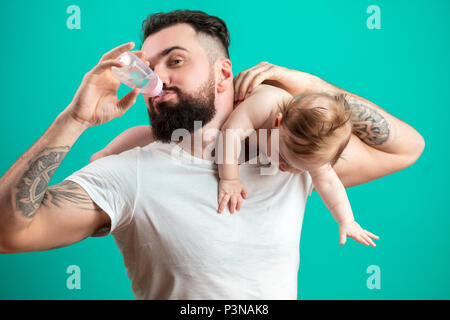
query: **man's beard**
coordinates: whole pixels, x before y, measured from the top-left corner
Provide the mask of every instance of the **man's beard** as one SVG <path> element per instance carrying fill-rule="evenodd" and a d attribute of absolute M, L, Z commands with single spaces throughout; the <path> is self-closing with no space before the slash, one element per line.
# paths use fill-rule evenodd
<path fill-rule="evenodd" d="M 173 132 L 177 129 L 185 129 L 190 133 L 194 133 L 194 121 L 201 121 L 201 126 L 204 126 L 214 118 L 216 111 L 214 103 L 215 97 L 215 82 L 210 78 L 197 92 L 191 95 L 181 92 L 177 87 L 164 88 L 173 91 L 178 95 L 178 102 L 163 101 L 154 106 L 150 97 L 149 102 L 149 108 L 148 112 L 152 128 L 153 135 L 156 140 L 165 143 L 170 143 Z M 174 138 L 180 138 L 178 136 Z"/>

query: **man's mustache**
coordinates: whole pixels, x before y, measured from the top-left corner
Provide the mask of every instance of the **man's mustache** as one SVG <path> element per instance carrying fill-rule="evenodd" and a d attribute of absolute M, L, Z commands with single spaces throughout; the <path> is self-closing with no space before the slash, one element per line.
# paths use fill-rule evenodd
<path fill-rule="evenodd" d="M 175 87 L 163 87 L 163 89 L 161 89 L 165 92 L 170 91 L 172 91 L 178 94 L 178 96 L 180 96 L 181 90 L 179 88 Z M 153 107 L 155 107 L 154 103 L 153 105 L 153 99 L 156 97 L 149 97 L 148 100 L 149 104 Z"/>

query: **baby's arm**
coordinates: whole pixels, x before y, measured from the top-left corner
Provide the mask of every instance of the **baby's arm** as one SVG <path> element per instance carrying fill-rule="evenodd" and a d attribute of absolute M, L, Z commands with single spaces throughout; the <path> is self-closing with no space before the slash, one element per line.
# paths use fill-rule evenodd
<path fill-rule="evenodd" d="M 223 147 L 219 150 L 223 153 L 219 155 L 219 174 L 220 178 L 218 199 L 219 207 L 218 213 L 222 211 L 229 202 L 230 213 L 234 213 L 235 208 L 239 211 L 242 202 L 242 198 L 246 198 L 247 191 L 242 183 L 239 179 L 238 168 L 238 161 L 240 153 L 241 141 L 255 132 L 255 130 L 265 126 L 273 113 L 284 100 L 292 97 L 289 93 L 279 88 L 267 85 L 260 85 L 254 89 L 250 96 L 241 103 L 231 114 L 221 129 L 223 143 Z"/>
<path fill-rule="evenodd" d="M 143 147 L 154 141 L 151 126 L 147 125 L 143 125 L 130 128 L 123 132 L 114 139 L 103 149 L 97 152 L 90 157 L 90 162 L 94 161 L 100 158 L 114 154 L 118 154 L 122 152 L 133 148 L 137 146 Z"/>
<path fill-rule="evenodd" d="M 366 245 L 371 245 L 375 247 L 375 243 L 371 239 L 379 239 L 379 237 L 361 228 L 354 218 L 350 204 L 344 186 L 330 164 L 325 165 L 309 171 L 315 188 L 339 225 L 340 243 L 341 245 L 345 244 L 347 235 L 348 236 Z"/>

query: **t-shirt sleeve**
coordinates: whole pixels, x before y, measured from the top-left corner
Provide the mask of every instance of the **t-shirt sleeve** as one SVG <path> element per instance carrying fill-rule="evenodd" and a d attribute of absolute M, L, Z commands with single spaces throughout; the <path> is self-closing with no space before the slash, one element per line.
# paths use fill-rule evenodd
<path fill-rule="evenodd" d="M 137 147 L 117 155 L 113 155 L 98 159 L 72 174 L 65 179 L 72 181 L 80 185 L 88 193 L 91 198 L 104 212 L 108 214 L 111 220 L 111 233 L 121 228 L 126 226 L 132 221 L 137 193 L 137 183 L 139 159 L 138 157 L 140 148 Z"/>

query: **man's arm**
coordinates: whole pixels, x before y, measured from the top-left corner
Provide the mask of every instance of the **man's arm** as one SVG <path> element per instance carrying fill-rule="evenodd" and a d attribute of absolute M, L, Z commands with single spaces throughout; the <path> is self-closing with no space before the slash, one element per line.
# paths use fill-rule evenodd
<path fill-rule="evenodd" d="M 333 95 L 343 93 L 348 95 L 349 107 L 352 113 L 353 133 L 349 143 L 334 167 L 335 170 L 345 187 L 359 185 L 390 174 L 403 169 L 413 164 L 419 157 L 424 149 L 425 143 L 423 137 L 414 129 L 406 123 L 388 113 L 375 104 L 363 98 L 335 86 L 313 75 L 299 71 L 277 66 L 266 62 L 262 62 L 256 66 L 240 73 L 236 77 L 234 82 L 236 102 L 242 100 L 257 86 L 262 83 L 277 86 L 287 91 L 294 96 L 317 92 L 325 92 Z"/>
<path fill-rule="evenodd" d="M 413 164 L 419 157 L 423 151 L 425 144 L 423 137 L 411 126 L 390 114 L 375 104 L 366 99 L 328 83 L 315 76 L 310 89 L 316 92 L 326 92 L 333 95 L 343 93 L 347 94 L 348 107 L 351 111 L 352 133 L 351 139 L 334 168 L 346 188 L 368 182 L 406 168 Z"/>
<path fill-rule="evenodd" d="M 17 229 L 12 232 L 2 234 L 0 245 L 0 253 L 15 253 L 48 250 L 64 247 L 78 242 L 90 236 L 95 237 L 108 235 L 110 229 L 111 221 L 108 215 L 94 203 L 82 187 L 71 181 L 64 181 L 56 185 L 48 187 L 44 194 L 42 202 L 38 209 L 26 228 Z"/>
<path fill-rule="evenodd" d="M 51 178 L 77 139 L 87 128 L 104 123 L 125 113 L 135 102 L 139 91 L 134 89 L 121 99 L 117 100 L 117 93 L 120 83 L 112 74 L 110 70 L 113 66 L 120 67 L 124 66 L 115 59 L 122 53 L 132 49 L 133 45 L 129 43 L 118 47 L 105 54 L 97 65 L 86 74 L 72 102 L 56 119 L 46 131 L 41 138 L 12 165 L 0 180 L 0 252 L 5 253 L 44 250 L 67 245 L 81 240 L 108 226 L 110 222 L 109 216 L 97 207 L 83 189 L 74 183 L 65 181 L 55 186 L 48 187 Z"/>
<path fill-rule="evenodd" d="M 62 112 L 40 139 L 24 154 L 19 158 L 0 180 L 0 253 L 11 253 L 51 249 L 75 243 L 93 234 L 101 227 L 109 224 L 109 216 L 96 206 L 81 187 L 70 181 L 64 181 L 57 185 L 48 187 L 52 175 L 60 165 L 74 143 L 86 128 L 81 124 L 73 119 L 67 112 Z"/>

